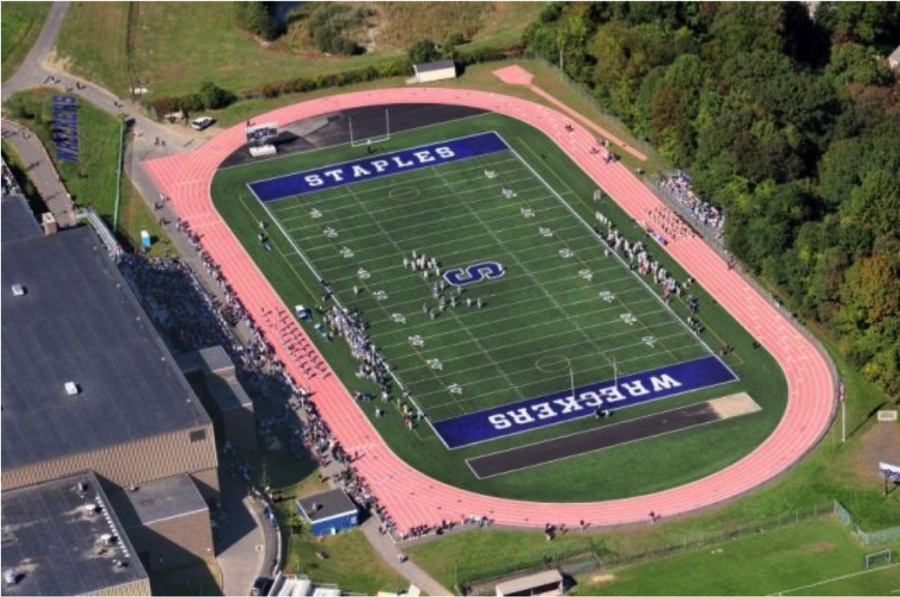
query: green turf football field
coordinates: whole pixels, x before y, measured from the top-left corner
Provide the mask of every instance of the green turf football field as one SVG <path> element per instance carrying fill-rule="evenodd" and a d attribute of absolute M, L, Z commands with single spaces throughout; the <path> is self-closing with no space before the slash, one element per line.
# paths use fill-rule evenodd
<path fill-rule="evenodd" d="M 321 303 L 321 277 L 332 283 L 339 303 L 362 310 L 370 324 L 370 334 L 421 408 L 435 421 L 580 385 L 703 357 L 725 342 L 736 349 L 724 360 L 740 381 L 629 408 L 617 413 L 616 422 L 745 390 L 763 407 L 760 413 L 485 480 L 476 480 L 465 464 L 467 458 L 587 429 L 603 423 L 587 418 L 448 452 L 428 425 L 406 430 L 399 415 L 373 421 L 394 451 L 417 468 L 446 482 L 492 494 L 534 499 L 572 501 L 628 496 L 664 488 L 706 475 L 744 456 L 771 432 L 783 412 L 786 390 L 783 377 L 766 351 L 752 347 L 752 339 L 697 286 L 691 290 L 701 301 L 700 318 L 706 329 L 699 339 L 683 324 L 689 312 L 681 298 L 666 307 L 656 286 L 650 287 L 613 254 L 608 255 L 590 227 L 595 209 L 604 213 L 631 242 L 642 240 L 652 256 L 681 281 L 687 277 L 611 200 L 593 201 L 594 184 L 539 132 L 510 118 L 489 114 L 395 134 L 374 147 L 377 154 L 494 130 L 513 150 L 343 186 L 262 205 L 247 188 L 247 183 L 367 156 L 366 149 L 341 145 L 220 170 L 211 187 L 216 206 L 288 306 Z M 458 298 L 457 305 L 432 318 L 424 310 L 436 307 L 430 279 L 403 267 L 403 258 L 414 250 L 439 260 L 445 270 L 491 260 L 503 265 L 506 275 L 469 286 Z M 342 339 L 329 342 L 305 323 L 304 327 L 351 392 L 375 390 L 356 376 L 357 367 Z M 267 223 L 272 252 L 264 251 L 256 238 L 259 220 Z M 370 417 L 380 402 L 360 405 Z M 483 308 L 465 305 L 480 298 Z"/>
<path fill-rule="evenodd" d="M 567 389 L 574 379 L 575 386 L 706 356 L 708 349 L 614 252 L 606 254 L 589 227 L 512 150 L 330 189 L 265 204 L 277 225 L 322 277 L 331 283 L 341 304 L 367 314 L 372 339 L 394 367 L 398 381 L 412 392 L 413 400 L 435 420 Z M 493 260 L 511 273 L 471 285 L 461 292 L 447 288 L 456 305 L 439 312 L 434 295 L 437 277 L 425 277 L 402 264 L 415 251 L 437 259 L 447 269 Z"/>

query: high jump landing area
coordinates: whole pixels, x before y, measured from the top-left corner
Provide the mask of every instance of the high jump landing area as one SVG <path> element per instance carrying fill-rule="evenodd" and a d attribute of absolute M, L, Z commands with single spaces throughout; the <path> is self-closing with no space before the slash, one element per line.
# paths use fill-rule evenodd
<path fill-rule="evenodd" d="M 772 354 L 784 371 L 790 391 L 786 411 L 775 431 L 749 455 L 728 467 L 702 479 L 672 489 L 632 498 L 588 503 L 538 503 L 485 496 L 441 483 L 412 468 L 391 451 L 335 374 L 325 374 L 308 380 L 280 341 L 279 321 L 256 317 L 256 324 L 272 345 L 293 379 L 313 390 L 315 405 L 347 452 L 361 454 L 355 465 L 403 534 L 413 526 L 438 524 L 471 516 L 486 516 L 503 525 L 541 527 L 548 522 L 576 525 L 582 520 L 598 527 L 648 521 L 650 511 L 668 516 L 697 510 L 746 493 L 787 470 L 814 447 L 829 427 L 835 407 L 835 381 L 825 356 L 787 320 L 789 316 L 751 286 L 700 238 L 670 243 L 665 250 Z M 605 165 L 588 151 L 596 144 L 597 127 L 585 119 L 515 97 L 473 90 L 440 88 L 396 88 L 335 95 L 288 106 L 257 117 L 257 121 L 285 125 L 303 119 L 355 107 L 409 103 L 446 103 L 489 110 L 520 120 L 542 131 L 633 218 L 641 221 L 650 209 L 669 209 L 621 163 Z M 220 163 L 246 142 L 243 124 L 226 130 L 196 150 L 143 163 L 162 193 L 170 197 L 175 212 L 201 236 L 202 246 L 216 263 L 250 314 L 289 312 L 213 205 L 209 187 Z M 304 331 L 291 319 L 295 335 L 304 338 Z M 569 123 L 576 127 L 571 134 L 564 129 Z M 528 78 L 514 82 L 531 86 Z"/>

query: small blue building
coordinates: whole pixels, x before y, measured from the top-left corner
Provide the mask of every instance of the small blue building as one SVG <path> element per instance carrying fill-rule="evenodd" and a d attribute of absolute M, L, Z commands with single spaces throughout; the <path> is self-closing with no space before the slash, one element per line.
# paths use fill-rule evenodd
<path fill-rule="evenodd" d="M 296 502 L 298 513 L 310 522 L 313 535 L 317 537 L 336 533 L 356 527 L 359 523 L 359 513 L 357 507 L 342 489 L 334 490 L 299 499 Z"/>

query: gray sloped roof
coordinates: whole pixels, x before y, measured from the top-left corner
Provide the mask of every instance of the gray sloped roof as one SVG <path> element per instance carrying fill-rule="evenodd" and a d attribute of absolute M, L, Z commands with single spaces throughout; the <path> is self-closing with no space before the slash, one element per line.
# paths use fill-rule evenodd
<path fill-rule="evenodd" d="M 2 251 L 2 387 L 2 471 L 169 432 L 210 424 L 208 417 L 126 283 L 92 229 L 84 227 L 14 242 L 3 242 Z M 68 397 L 63 384 L 74 381 L 81 392 Z M 10 285 L 18 283 L 25 287 L 25 296 L 14 296 Z"/>
<path fill-rule="evenodd" d="M 445 60 L 428 63 L 416 64 L 414 67 L 417 73 L 427 72 L 451 68 L 455 68 L 455 61 L 447 59 L 449 60 Z"/>
<path fill-rule="evenodd" d="M 889 59 L 895 63 L 900 63 L 900 46 L 899 46 L 890 54 Z"/>

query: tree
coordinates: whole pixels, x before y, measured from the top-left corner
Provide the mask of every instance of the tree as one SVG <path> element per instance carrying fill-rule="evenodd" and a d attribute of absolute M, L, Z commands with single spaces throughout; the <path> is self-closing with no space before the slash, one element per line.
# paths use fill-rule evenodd
<path fill-rule="evenodd" d="M 895 233 L 900 227 L 900 178 L 898 174 L 899 170 L 880 167 L 868 171 L 863 179 L 862 184 L 852 190 L 849 204 L 846 211 L 857 217 L 862 224 L 873 229 L 876 235 L 881 234 Z"/>
<path fill-rule="evenodd" d="M 837 207 L 850 198 L 850 194 L 854 187 L 860 184 L 865 173 L 870 152 L 870 145 L 865 139 L 857 138 L 839 140 L 832 143 L 819 162 L 819 183 L 817 189 L 819 195 L 832 207 Z"/>
<path fill-rule="evenodd" d="M 207 81 L 202 84 L 198 95 L 203 108 L 212 110 L 224 108 L 234 102 L 236 98 L 234 94 L 217 86 L 212 81 Z"/>
<path fill-rule="evenodd" d="M 891 82 L 891 73 L 885 64 L 878 61 L 877 57 L 869 53 L 863 46 L 853 43 L 846 43 L 832 48 L 831 57 L 825 73 L 833 80 L 835 86 L 843 87 L 849 84 L 868 85 L 883 85 Z"/>
<path fill-rule="evenodd" d="M 432 40 L 423 39 L 413 43 L 408 50 L 408 54 L 410 61 L 414 64 L 419 64 L 431 62 L 440 58 L 440 53 L 436 45 Z"/>
<path fill-rule="evenodd" d="M 238 27 L 262 38 L 266 40 L 270 40 L 274 39 L 277 33 L 277 28 L 275 23 L 269 13 L 265 2 L 257 1 L 239 1 L 233 3 L 235 20 Z"/>
<path fill-rule="evenodd" d="M 864 45 L 877 47 L 879 50 L 888 51 L 897 45 L 900 40 L 900 3 L 880 1 L 878 2 L 821 2 L 816 11 L 816 22 L 833 35 L 839 31 L 850 32 L 853 38 Z"/>
<path fill-rule="evenodd" d="M 841 296 L 844 307 L 859 327 L 877 324 L 887 317 L 896 313 L 900 305 L 900 280 L 895 269 L 888 259 L 880 255 L 874 255 L 856 261 L 846 272 L 844 284 L 841 289 Z"/>

